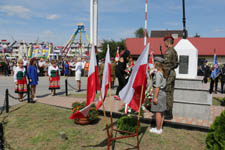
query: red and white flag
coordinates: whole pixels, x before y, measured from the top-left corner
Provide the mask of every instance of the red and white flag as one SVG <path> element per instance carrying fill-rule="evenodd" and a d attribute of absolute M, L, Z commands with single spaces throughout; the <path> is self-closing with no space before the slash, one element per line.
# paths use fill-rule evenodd
<path fill-rule="evenodd" d="M 74 119 L 83 118 L 87 117 L 88 114 L 92 104 L 94 103 L 90 103 L 89 105 L 78 111 L 78 110 L 69 117 L 70 119 Z"/>
<path fill-rule="evenodd" d="M 111 81 L 111 67 L 110 54 L 109 45 L 107 45 L 107 51 L 105 61 L 103 75 L 101 90 L 101 97 L 99 101 L 98 100 L 97 108 L 95 109 L 99 109 L 104 101 L 107 94 L 108 88 L 109 88 L 109 84 Z"/>
<path fill-rule="evenodd" d="M 96 56 L 94 46 L 92 46 L 91 53 L 90 64 L 88 72 L 87 90 L 87 101 L 86 105 L 88 105 L 94 101 L 96 92 L 98 90 L 100 90 L 100 86 L 98 74 L 98 70 L 96 60 Z"/>
<path fill-rule="evenodd" d="M 150 67 L 148 69 L 149 71 L 154 68 L 154 58 L 153 51 L 151 51 L 149 61 L 149 63 L 148 67 Z"/>
<path fill-rule="evenodd" d="M 115 62 L 118 62 L 119 60 L 119 49 L 117 47 L 117 50 L 115 58 Z"/>
<path fill-rule="evenodd" d="M 122 101 L 134 110 L 137 111 L 139 111 L 139 105 L 140 103 L 141 91 L 143 85 L 144 87 L 142 95 L 142 103 L 144 103 L 144 99 L 146 86 L 147 82 L 147 67 L 148 61 L 149 45 L 150 45 L 149 42 L 136 62 L 128 81 L 128 82 L 124 88 L 119 92 L 119 96 Z"/>

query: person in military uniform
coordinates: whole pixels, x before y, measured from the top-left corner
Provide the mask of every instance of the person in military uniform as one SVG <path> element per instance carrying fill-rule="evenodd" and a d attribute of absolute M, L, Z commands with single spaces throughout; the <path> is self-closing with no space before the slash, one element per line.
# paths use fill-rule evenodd
<path fill-rule="evenodd" d="M 116 66 L 116 64 L 113 57 L 112 59 L 111 57 L 111 88 L 113 89 L 114 88 L 114 84 L 116 76 L 115 70 Z"/>
<path fill-rule="evenodd" d="M 176 75 L 175 70 L 178 66 L 178 56 L 176 50 L 173 48 L 174 38 L 170 35 L 166 37 L 165 36 L 164 41 L 165 47 L 168 48 L 165 52 L 164 57 L 165 60 L 163 64 L 164 69 L 167 75 L 166 83 L 166 87 L 165 92 L 166 90 L 167 104 L 167 109 L 165 112 L 165 119 L 170 120 L 174 119 L 173 118 L 172 110 L 173 110 L 174 92 L 175 81 Z"/>
<path fill-rule="evenodd" d="M 224 93 L 224 89 L 225 77 L 225 63 L 223 67 L 221 70 L 221 79 L 220 77 L 221 81 L 221 93 L 223 94 Z"/>

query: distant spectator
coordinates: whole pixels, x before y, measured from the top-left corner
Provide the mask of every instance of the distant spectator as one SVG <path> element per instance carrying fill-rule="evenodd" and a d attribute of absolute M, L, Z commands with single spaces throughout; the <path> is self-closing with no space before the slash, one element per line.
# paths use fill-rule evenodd
<path fill-rule="evenodd" d="M 77 90 L 78 88 L 77 92 L 80 92 L 81 90 L 81 81 L 82 67 L 83 66 L 81 60 L 80 56 L 77 60 L 78 61 L 75 66 L 75 78 L 77 82 Z"/>
<path fill-rule="evenodd" d="M 22 59 L 19 59 L 18 62 L 18 67 L 16 67 L 14 74 L 14 81 L 16 85 L 15 89 L 15 93 L 18 93 L 20 103 L 21 102 L 23 101 L 23 94 L 27 92 L 27 85 L 26 74 L 26 70 L 23 65 L 24 63 Z"/>
<path fill-rule="evenodd" d="M 55 96 L 56 92 L 56 89 L 60 89 L 60 74 L 59 74 L 60 72 L 58 66 L 57 68 L 57 64 L 56 60 L 52 60 L 51 63 L 51 67 L 50 65 L 48 69 L 49 81 L 49 90 L 51 90 L 51 95 L 54 96 Z"/>
<path fill-rule="evenodd" d="M 44 76 L 45 60 L 44 62 L 43 58 L 41 58 L 38 64 L 38 65 L 40 76 Z"/>
<path fill-rule="evenodd" d="M 224 93 L 224 89 L 225 77 L 225 63 L 223 67 L 221 70 L 221 93 Z"/>
<path fill-rule="evenodd" d="M 64 66 L 64 74 L 65 76 L 69 76 L 69 72 L 70 70 L 69 69 L 70 65 L 69 67 L 69 62 L 67 60 Z"/>
<path fill-rule="evenodd" d="M 31 86 L 31 96 L 32 100 L 36 101 L 34 100 L 38 99 L 36 97 L 36 87 L 38 84 L 38 77 L 37 68 L 36 64 L 37 62 L 36 58 L 32 58 L 30 61 L 30 64 L 28 68 L 28 75 L 29 83 Z"/>

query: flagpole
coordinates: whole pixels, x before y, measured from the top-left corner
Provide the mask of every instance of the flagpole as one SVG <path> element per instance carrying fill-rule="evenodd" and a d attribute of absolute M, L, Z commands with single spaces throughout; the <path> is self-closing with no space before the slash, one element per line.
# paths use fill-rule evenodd
<path fill-rule="evenodd" d="M 111 82 L 109 82 L 109 93 L 110 107 L 110 114 L 111 128 L 111 136 L 112 134 L 113 129 L 113 125 L 112 112 L 112 105 L 111 92 Z"/>
<path fill-rule="evenodd" d="M 142 98 L 143 94 L 144 86 L 142 85 L 141 93 L 139 107 L 138 118 L 138 122 L 140 118 L 140 111 L 142 102 Z"/>

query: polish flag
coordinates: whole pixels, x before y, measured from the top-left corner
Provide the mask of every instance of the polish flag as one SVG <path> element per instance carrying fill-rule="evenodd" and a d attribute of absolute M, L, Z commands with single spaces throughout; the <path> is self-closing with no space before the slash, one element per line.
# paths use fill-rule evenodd
<path fill-rule="evenodd" d="M 98 75 L 98 70 L 96 60 L 96 56 L 94 46 L 92 46 L 91 53 L 90 64 L 88 72 L 87 90 L 87 101 L 86 105 L 88 105 L 94 101 L 96 92 L 98 90 L 100 90 L 100 85 Z"/>
<path fill-rule="evenodd" d="M 78 111 L 77 111 L 70 116 L 69 119 L 74 119 L 83 118 L 87 117 L 88 114 L 92 104 L 94 103 L 90 103 L 89 105 Z"/>
<path fill-rule="evenodd" d="M 149 61 L 148 69 L 149 71 L 153 69 L 154 67 L 154 56 L 152 51 L 151 50 Z"/>
<path fill-rule="evenodd" d="M 103 75 L 101 90 L 101 97 L 99 101 L 98 100 L 97 108 L 95 109 L 99 109 L 104 101 L 107 94 L 108 88 L 109 88 L 109 84 L 111 81 L 111 67 L 110 54 L 109 45 L 107 45 L 107 51 L 105 61 Z"/>
<path fill-rule="evenodd" d="M 117 49 L 116 56 L 115 57 L 115 61 L 118 62 L 119 60 L 119 49 Z"/>
<path fill-rule="evenodd" d="M 146 76 L 148 60 L 149 46 L 150 45 L 149 42 L 136 62 L 132 72 L 129 78 L 128 82 L 124 88 L 120 91 L 119 95 L 121 100 L 135 111 L 139 111 L 139 109 L 140 99 L 142 86 L 144 86 L 142 96 L 142 103 L 144 103 L 145 92 L 147 81 L 147 74 Z"/>

